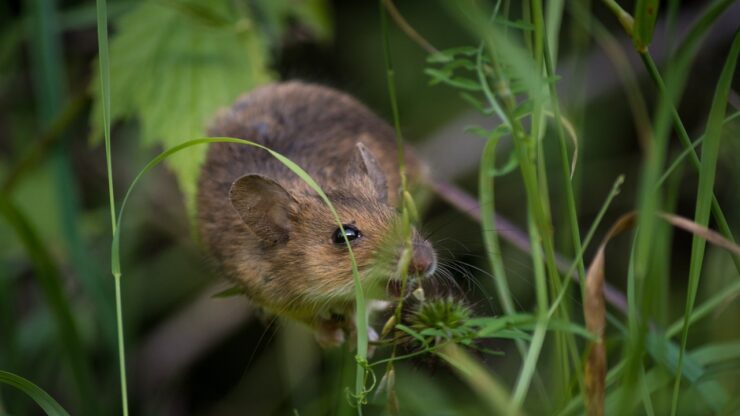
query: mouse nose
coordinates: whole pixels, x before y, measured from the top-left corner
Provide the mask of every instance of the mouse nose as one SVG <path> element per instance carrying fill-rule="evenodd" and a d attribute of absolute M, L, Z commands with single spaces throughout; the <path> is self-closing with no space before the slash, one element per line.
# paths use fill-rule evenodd
<path fill-rule="evenodd" d="M 424 240 L 419 239 L 415 239 L 412 246 L 413 252 L 411 260 L 408 267 L 408 271 L 410 275 L 416 275 L 420 277 L 427 277 L 435 271 L 436 267 L 436 255 L 430 243 Z"/>

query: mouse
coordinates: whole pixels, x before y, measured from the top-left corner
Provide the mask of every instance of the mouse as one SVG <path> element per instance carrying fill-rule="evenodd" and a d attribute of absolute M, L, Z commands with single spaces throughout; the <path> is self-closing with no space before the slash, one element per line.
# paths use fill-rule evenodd
<path fill-rule="evenodd" d="M 197 218 L 199 237 L 220 273 L 239 287 L 251 302 L 269 313 L 303 323 L 311 329 L 322 347 L 339 346 L 354 334 L 354 284 L 350 259 L 344 236 L 348 239 L 355 257 L 363 288 L 369 298 L 385 303 L 400 295 L 398 264 L 405 245 L 401 236 L 399 206 L 402 200 L 398 150 L 395 133 L 391 126 L 353 97 L 330 87 L 299 81 L 287 81 L 259 87 L 239 97 L 232 106 L 218 111 L 208 129 L 208 136 L 237 138 L 255 142 L 287 157 L 307 172 L 325 192 L 341 219 L 344 235 L 324 201 L 302 179 L 263 149 L 236 143 L 210 143 L 202 166 L 197 189 Z M 415 227 L 411 232 L 412 248 L 407 275 L 415 281 L 430 277 L 436 269 L 437 257 L 433 247 Z M 429 167 L 407 146 L 404 161 L 409 187 L 419 186 L 429 174 Z M 378 337 L 371 331 L 371 340 Z"/>

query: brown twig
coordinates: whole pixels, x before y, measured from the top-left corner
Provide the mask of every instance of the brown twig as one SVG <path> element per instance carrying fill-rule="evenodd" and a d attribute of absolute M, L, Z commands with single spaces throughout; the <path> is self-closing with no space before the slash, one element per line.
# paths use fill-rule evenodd
<path fill-rule="evenodd" d="M 391 0 L 383 0 L 383 5 L 391 17 L 401 30 L 413 41 L 430 54 L 436 54 L 440 52 L 432 45 L 411 26 L 400 13 Z"/>

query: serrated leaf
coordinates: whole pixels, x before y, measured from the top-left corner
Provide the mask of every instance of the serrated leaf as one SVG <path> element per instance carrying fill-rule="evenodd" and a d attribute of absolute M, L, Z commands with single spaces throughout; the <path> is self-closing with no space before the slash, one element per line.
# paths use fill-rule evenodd
<path fill-rule="evenodd" d="M 270 80 L 271 75 L 267 68 L 267 51 L 264 42 L 252 23 L 246 18 L 237 19 L 231 3 L 227 0 L 215 0 L 210 2 L 194 3 L 180 1 L 168 2 L 143 2 L 116 21 L 117 32 L 112 38 L 110 46 L 111 98 L 111 120 L 134 118 L 141 124 L 141 143 L 148 147 L 160 146 L 169 148 L 204 134 L 208 123 L 218 109 L 230 105 L 238 95 Z M 207 148 L 202 146 L 177 155 L 166 162 L 176 174 L 190 213 L 194 213 L 194 198 L 199 167 Z M 99 141 L 102 131 L 102 103 L 98 95 L 99 81 L 97 77 L 90 83 L 95 103 L 91 114 L 92 140 Z"/>

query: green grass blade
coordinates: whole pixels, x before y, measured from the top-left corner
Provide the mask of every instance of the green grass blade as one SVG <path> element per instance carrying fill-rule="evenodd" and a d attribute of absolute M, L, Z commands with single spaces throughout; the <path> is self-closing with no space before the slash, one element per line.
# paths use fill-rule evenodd
<path fill-rule="evenodd" d="M 111 99 L 110 84 L 110 73 L 108 39 L 108 17 L 106 0 L 96 0 L 96 10 L 99 75 L 101 86 L 100 91 L 102 103 L 102 112 L 106 159 L 106 167 L 108 183 L 108 191 L 112 233 L 115 237 L 117 230 L 115 196 L 113 183 L 112 160 L 110 134 L 111 113 L 110 106 Z M 113 273 L 115 293 L 116 328 L 117 336 L 119 373 L 120 380 L 121 402 L 123 416 L 128 416 L 128 402 L 125 351 L 125 343 L 124 339 L 120 273 Z"/>
<path fill-rule="evenodd" d="M 575 270 L 579 261 L 583 261 L 582 259 L 596 231 L 613 200 L 621 191 L 621 187 L 624 182 L 624 175 L 620 175 L 615 181 L 610 192 L 598 212 L 584 239 L 580 249 L 568 270 L 565 276 L 571 276 Z M 555 313 L 560 303 L 565 296 L 568 288 L 572 279 L 567 279 L 562 288 L 551 304 L 548 313 L 550 317 Z"/>
<path fill-rule="evenodd" d="M 110 75 L 108 37 L 108 28 L 107 5 L 106 0 L 96 0 L 98 53 L 98 61 L 100 74 L 101 88 L 101 97 L 103 104 L 103 127 L 106 155 L 106 162 L 108 177 L 109 200 L 112 232 L 115 233 L 116 229 L 116 209 L 112 173 L 111 153 L 110 142 L 110 105 L 111 99 L 110 94 Z"/>
<path fill-rule="evenodd" d="M 720 292 L 714 295 L 699 306 L 694 308 L 689 321 L 689 325 L 707 316 L 717 308 L 736 296 L 740 293 L 740 280 L 736 280 L 732 285 L 724 287 Z M 684 318 L 681 318 L 672 324 L 666 331 L 666 336 L 670 338 L 680 333 L 684 324 Z"/>
<path fill-rule="evenodd" d="M 453 343 L 447 343 L 442 346 L 437 354 L 451 365 L 466 382 L 478 393 L 488 406 L 490 411 L 494 414 L 519 415 L 523 414 L 520 410 L 514 409 L 514 405 L 511 401 L 510 395 L 505 386 L 500 383 L 494 376 L 469 355 L 465 350 Z"/>
<path fill-rule="evenodd" d="M 657 186 L 661 187 L 670 176 L 690 154 L 696 155 L 695 150 L 704 140 L 706 136 L 702 135 L 676 157 L 674 161 L 666 170 L 659 180 Z M 723 122 L 723 125 L 727 124 L 739 117 L 740 117 L 740 111 L 736 111 L 731 115 L 725 118 Z"/>
<path fill-rule="evenodd" d="M 48 416 L 69 416 L 65 409 L 47 393 L 35 384 L 24 378 L 9 372 L 0 370 L 0 382 L 14 387 L 28 395 L 31 398 L 41 407 Z"/>
<path fill-rule="evenodd" d="M 501 251 L 496 230 L 494 200 L 494 179 L 490 173 L 494 167 L 495 155 L 495 150 L 498 140 L 488 140 L 482 153 L 479 172 L 479 195 L 481 214 L 481 225 L 487 256 L 493 272 L 493 278 L 503 311 L 507 314 L 515 313 L 513 302 L 509 288 Z"/>
<path fill-rule="evenodd" d="M 31 260 L 35 271 L 34 275 L 50 308 L 56 323 L 59 340 L 64 350 L 73 374 L 74 383 L 82 401 L 90 398 L 85 396 L 92 393 L 91 369 L 84 350 L 78 328 L 69 302 L 62 287 L 62 277 L 49 252 L 44 245 L 39 235 L 25 216 L 8 198 L 0 194 L 0 216 L 4 217 L 15 231 L 25 248 Z M 82 402 L 83 407 L 91 404 Z"/>
<path fill-rule="evenodd" d="M 634 18 L 634 26 L 632 35 L 635 46 L 639 52 L 645 52 L 652 39 L 654 29 L 659 7 L 659 0 L 637 0 L 635 7 Z"/>
<path fill-rule="evenodd" d="M 715 93 L 709 115 L 702 152 L 698 191 L 694 222 L 707 227 L 711 208 L 722 126 L 738 56 L 740 52 L 740 31 L 735 36 L 726 62 L 723 68 Z M 676 415 L 681 379 L 681 373 L 690 323 L 690 319 L 698 290 L 704 255 L 706 241 L 698 236 L 693 237 L 689 276 L 689 284 L 687 296 L 677 374 L 674 386 L 672 405 L 672 414 Z"/>

